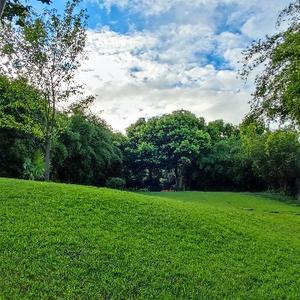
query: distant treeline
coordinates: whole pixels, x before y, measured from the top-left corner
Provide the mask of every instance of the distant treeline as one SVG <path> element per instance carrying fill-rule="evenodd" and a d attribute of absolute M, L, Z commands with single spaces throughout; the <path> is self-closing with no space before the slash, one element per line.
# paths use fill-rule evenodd
<path fill-rule="evenodd" d="M 207 123 L 203 118 L 199 118 L 190 112 L 182 110 L 147 120 L 140 119 L 128 128 L 125 135 L 115 132 L 102 120 L 89 112 L 87 103 L 81 102 L 64 112 L 56 113 L 56 131 L 51 153 L 51 181 L 135 189 L 145 189 L 154 191 L 165 190 L 230 190 L 257 191 L 269 189 L 282 191 L 286 193 L 295 195 L 299 192 L 300 170 L 300 151 L 299 132 L 289 127 L 278 130 L 270 130 L 263 124 L 253 118 L 247 118 L 241 125 L 237 126 L 218 120 Z M 42 137 L 38 133 L 38 124 L 43 125 L 42 112 L 35 101 L 40 102 L 32 89 L 21 80 L 9 81 L 4 77 L 0 77 L 0 176 L 43 180 L 45 144 Z"/>

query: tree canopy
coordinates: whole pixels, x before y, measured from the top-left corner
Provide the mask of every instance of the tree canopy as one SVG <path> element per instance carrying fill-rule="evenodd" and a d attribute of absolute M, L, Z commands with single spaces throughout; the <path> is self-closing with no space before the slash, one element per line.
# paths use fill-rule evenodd
<path fill-rule="evenodd" d="M 299 126 L 300 124 L 300 28 L 300 2 L 297 0 L 289 5 L 286 9 L 281 12 L 277 23 L 279 32 L 273 35 L 267 37 L 263 40 L 259 40 L 253 43 L 248 49 L 243 52 L 244 56 L 244 65 L 241 74 L 245 79 L 249 78 L 249 75 L 260 66 L 264 66 L 264 70 L 256 75 L 255 83 L 256 87 L 251 104 L 251 114 L 264 120 L 279 120 L 282 122 L 291 122 Z"/>
<path fill-rule="evenodd" d="M 28 133 L 40 138 L 43 136 L 42 123 L 43 125 L 43 111 L 44 105 L 41 100 L 39 92 L 33 88 L 23 79 L 17 79 L 11 80 L 4 76 L 0 76 L 0 128 L 14 128 L 24 133 Z"/>
<path fill-rule="evenodd" d="M 210 144 L 210 138 L 208 134 L 202 131 L 204 126 L 203 121 L 190 112 L 181 110 L 158 117 L 153 118 L 147 121 L 141 119 L 127 129 L 128 138 L 127 155 L 129 155 L 128 161 L 133 161 L 134 169 L 141 171 L 147 170 L 150 182 L 153 181 L 153 173 L 159 169 L 162 172 L 167 172 L 174 175 L 174 186 L 180 189 L 184 189 L 185 185 L 185 174 L 186 170 L 192 163 L 196 161 L 201 152 L 208 148 Z"/>
<path fill-rule="evenodd" d="M 12 0 L 1 0 L 0 3 L 0 17 L 11 21 L 15 18 L 17 19 L 16 22 L 17 24 L 22 25 L 25 18 L 30 14 L 32 7 L 32 6 L 28 4 L 28 1 Z M 53 1 L 49 0 L 35 0 L 44 4 L 49 4 Z"/>

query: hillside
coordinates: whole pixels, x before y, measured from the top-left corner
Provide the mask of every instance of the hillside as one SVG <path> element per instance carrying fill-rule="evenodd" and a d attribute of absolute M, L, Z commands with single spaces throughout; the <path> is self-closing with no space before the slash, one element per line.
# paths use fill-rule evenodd
<path fill-rule="evenodd" d="M 241 299 L 299 299 L 300 289 L 300 206 L 249 194 L 196 192 L 178 193 L 162 193 L 148 195 L 73 185 L 33 182 L 9 179 L 0 179 L 0 298 L 7 299 L 31 298 L 56 299 Z"/>

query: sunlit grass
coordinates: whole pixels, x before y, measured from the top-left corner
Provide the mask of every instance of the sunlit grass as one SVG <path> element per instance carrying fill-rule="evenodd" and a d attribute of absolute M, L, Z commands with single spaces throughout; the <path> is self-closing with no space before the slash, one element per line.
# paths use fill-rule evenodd
<path fill-rule="evenodd" d="M 249 194 L 196 192 L 178 193 L 156 193 L 145 195 L 91 187 L 0 179 L 0 298 L 9 299 L 30 298 L 59 299 L 299 299 L 300 291 L 300 207 L 275 200 Z"/>

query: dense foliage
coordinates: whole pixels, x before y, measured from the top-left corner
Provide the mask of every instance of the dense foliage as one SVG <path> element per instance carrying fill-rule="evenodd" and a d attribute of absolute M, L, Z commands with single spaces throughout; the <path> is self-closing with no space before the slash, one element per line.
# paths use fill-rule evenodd
<path fill-rule="evenodd" d="M 222 119 L 206 124 L 203 118 L 198 118 L 188 111 L 177 111 L 169 114 L 147 120 L 141 119 L 127 129 L 127 137 L 123 143 L 124 153 L 125 175 L 127 179 L 128 186 L 133 187 L 146 188 L 151 190 L 172 189 L 179 190 L 192 189 L 259 190 L 268 188 L 281 190 L 290 193 L 296 193 L 299 187 L 300 171 L 300 152 L 299 133 L 290 129 L 274 131 L 267 130 L 264 125 L 248 119 L 239 127 L 226 123 Z"/>
<path fill-rule="evenodd" d="M 187 111 L 182 110 L 147 120 L 141 119 L 127 129 L 126 135 L 114 133 L 105 122 L 89 112 L 90 99 L 75 104 L 69 111 L 56 113 L 56 122 L 59 126 L 59 133 L 53 142 L 52 180 L 63 182 L 77 183 L 102 186 L 106 184 L 112 187 L 154 190 L 244 190 L 255 191 L 269 188 L 296 195 L 299 191 L 300 181 L 300 150 L 299 133 L 289 128 L 273 131 L 269 130 L 261 123 L 252 118 L 248 118 L 238 127 L 220 120 L 207 123 L 203 118 L 199 118 Z M 23 80 L 11 80 L 0 76 L 0 176 L 36 179 L 41 179 L 43 171 L 41 164 L 44 158 L 44 142 L 39 128 L 43 125 L 41 102 L 38 98 L 38 93 Z"/>
<path fill-rule="evenodd" d="M 30 13 L 32 9 L 32 6 L 28 4 L 28 0 L 1 0 L 0 3 L 0 18 L 1 18 L 12 21 L 15 17 L 17 24 L 22 25 L 23 25 L 24 20 Z M 52 0 L 35 0 L 45 4 L 50 4 Z"/>
<path fill-rule="evenodd" d="M 14 129 L 18 130 L 24 133 L 28 133 L 40 138 L 42 137 L 42 124 L 44 123 L 42 119 L 43 115 L 42 113 L 44 105 L 39 96 L 39 93 L 29 85 L 25 79 L 16 79 L 10 80 L 6 77 L 0 75 L 0 127 Z"/>
<path fill-rule="evenodd" d="M 115 135 L 104 121 L 86 111 L 86 102 L 80 102 L 69 111 L 56 114 L 56 122 L 59 126 L 59 134 L 53 142 L 53 155 L 54 159 L 52 164 L 53 180 L 67 182 L 97 185 L 104 185 L 107 178 L 121 175 L 122 157 Z M 40 162 L 44 160 L 44 143 L 40 128 L 43 124 L 43 107 L 38 93 L 23 80 L 10 80 L 4 77 L 0 77 L 0 176 L 36 179 L 41 179 L 43 174 L 43 167 Z"/>
<path fill-rule="evenodd" d="M 54 176 L 58 181 L 103 186 L 108 178 L 121 175 L 122 157 L 122 153 L 116 145 L 114 139 L 114 135 L 106 124 L 102 120 L 90 115 L 85 115 L 78 112 L 67 119 L 68 124 L 60 136 L 56 141 L 54 151 L 54 159 L 52 165 Z"/>
<path fill-rule="evenodd" d="M 199 119 L 191 113 L 186 111 L 179 111 L 159 117 L 153 118 L 147 121 L 142 119 L 128 128 L 127 132 L 128 138 L 125 143 L 125 158 L 127 165 L 128 176 L 130 180 L 137 183 L 145 180 L 152 188 L 159 184 L 159 178 L 165 179 L 170 178 L 168 184 L 173 184 L 175 188 L 184 189 L 186 185 L 186 174 L 197 158 L 207 150 L 210 145 L 210 136 L 202 130 L 204 125 L 203 120 Z M 146 179 L 143 179 L 143 174 Z"/>
<path fill-rule="evenodd" d="M 278 19 L 278 24 L 279 32 L 271 36 L 266 36 L 265 40 L 260 39 L 252 44 L 248 49 L 244 51 L 244 66 L 241 72 L 243 77 L 248 78 L 253 71 L 259 67 L 263 67 L 263 72 L 258 72 L 255 82 L 256 88 L 253 96 L 251 114 L 258 118 L 265 120 L 279 120 L 282 122 L 291 122 L 298 126 L 300 125 L 300 34 L 300 1 L 296 0 L 289 5 L 286 9 L 282 11 Z"/>

